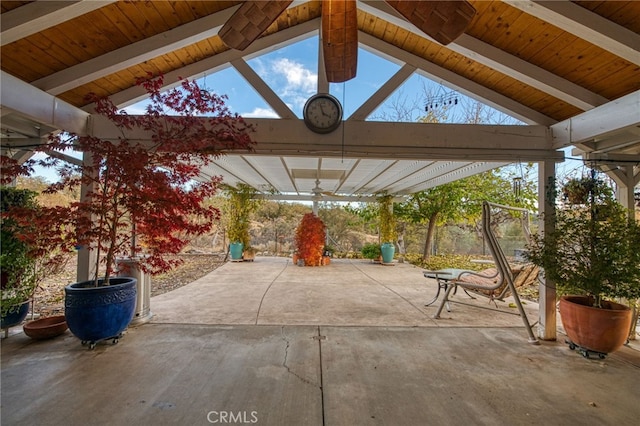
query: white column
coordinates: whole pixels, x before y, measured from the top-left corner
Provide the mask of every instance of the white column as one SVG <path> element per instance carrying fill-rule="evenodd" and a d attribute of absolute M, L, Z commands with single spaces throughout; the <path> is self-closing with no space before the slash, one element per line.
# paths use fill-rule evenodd
<path fill-rule="evenodd" d="M 77 282 L 86 281 L 94 278 L 96 273 L 97 255 L 96 251 L 91 249 L 91 247 L 82 246 L 78 248 L 77 278 Z M 81 191 L 80 198 L 81 202 L 87 200 L 87 194 L 91 191 L 95 190 L 94 185 L 87 185 L 83 183 L 81 186 Z M 83 164 L 92 165 L 92 155 L 85 152 L 83 155 Z"/>
<path fill-rule="evenodd" d="M 539 232 L 545 234 L 552 232 L 555 226 L 555 202 L 554 198 L 555 190 L 555 160 L 546 160 L 538 163 L 538 202 L 540 215 Z M 556 287 L 555 282 L 545 277 L 541 282 L 539 288 L 539 318 L 538 337 L 543 340 L 556 340 Z"/>

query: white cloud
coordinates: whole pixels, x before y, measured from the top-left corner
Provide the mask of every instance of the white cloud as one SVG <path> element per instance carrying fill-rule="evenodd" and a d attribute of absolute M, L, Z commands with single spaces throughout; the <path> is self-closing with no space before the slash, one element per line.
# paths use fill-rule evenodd
<path fill-rule="evenodd" d="M 278 118 L 278 116 L 273 110 L 265 108 L 261 108 L 255 107 L 252 112 L 241 113 L 240 115 L 244 118 Z"/>
<path fill-rule="evenodd" d="M 303 91 L 307 93 L 313 93 L 315 90 L 317 82 L 317 74 L 306 68 L 300 63 L 286 58 L 279 58 L 272 63 L 271 68 L 277 75 L 281 75 L 287 80 L 287 85 L 283 87 L 285 93 Z"/>

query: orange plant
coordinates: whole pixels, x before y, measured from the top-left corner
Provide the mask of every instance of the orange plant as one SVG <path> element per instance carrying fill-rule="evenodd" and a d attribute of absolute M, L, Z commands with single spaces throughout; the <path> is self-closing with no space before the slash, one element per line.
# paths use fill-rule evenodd
<path fill-rule="evenodd" d="M 299 258 L 303 259 L 306 266 L 318 266 L 322 265 L 322 258 L 325 241 L 325 226 L 323 222 L 319 217 L 312 213 L 306 213 L 303 217 L 296 230 L 295 241 Z"/>

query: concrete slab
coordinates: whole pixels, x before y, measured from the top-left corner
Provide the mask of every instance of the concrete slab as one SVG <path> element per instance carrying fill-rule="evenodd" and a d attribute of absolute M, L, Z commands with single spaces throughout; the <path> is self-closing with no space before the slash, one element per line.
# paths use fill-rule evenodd
<path fill-rule="evenodd" d="M 154 316 L 152 321 L 158 323 L 225 324 L 268 324 L 398 326 L 444 327 L 489 326 L 522 327 L 523 323 L 510 299 L 493 302 L 481 297 L 475 300 L 463 293 L 453 296 L 453 300 L 464 304 L 452 303 L 452 313 L 444 311 L 439 320 L 433 320 L 438 304 L 424 305 L 436 295 L 437 281 L 423 277 L 422 269 L 406 263 L 385 266 L 364 260 L 334 259 L 328 267 L 299 267 L 291 263 L 290 259 L 274 257 L 257 257 L 255 262 L 227 263 L 212 273 L 189 285 L 153 298 L 150 305 Z M 524 302 L 531 324 L 538 320 L 538 303 Z M 492 308 L 497 308 L 512 315 L 497 313 Z"/>
<path fill-rule="evenodd" d="M 383 424 L 388 425 L 463 424 L 634 425 L 640 417 L 637 395 L 640 391 L 640 353 L 627 347 L 603 360 L 583 358 L 559 342 L 546 342 L 538 346 L 523 343 L 520 331 L 513 328 L 466 328 L 202 325 L 149 324 L 129 330 L 117 346 L 105 342 L 90 352 L 69 334 L 51 341 L 37 342 L 18 334 L 2 344 L 2 424 L 79 425 L 155 425 L 233 423 L 268 425 L 344 425 Z"/>
<path fill-rule="evenodd" d="M 147 324 L 129 331 L 117 345 L 103 343 L 91 352 L 67 332 L 64 337 L 49 341 L 35 342 L 21 334 L 2 343 L 2 425 L 193 425 L 215 423 L 254 423 L 276 425 L 321 425 L 323 416 L 319 353 L 316 327 L 244 326 L 239 327 Z"/>
<path fill-rule="evenodd" d="M 640 391 L 640 358 L 637 353 L 633 365 L 613 354 L 605 361 L 587 360 L 571 352 L 567 347 L 556 342 L 546 342 L 539 346 L 523 344 L 520 334 L 515 329 L 374 328 L 353 327 L 347 328 L 321 327 L 321 334 L 328 336 L 322 342 L 325 424 L 343 426 L 366 424 L 405 425 L 622 425 L 638 424 L 640 413 L 637 396 Z M 625 353 L 634 351 L 624 348 Z"/>
<path fill-rule="evenodd" d="M 438 320 L 431 319 L 437 307 L 423 305 L 435 295 L 436 281 L 424 279 L 421 269 L 404 263 L 389 267 L 358 260 L 338 260 L 323 268 L 299 268 L 285 258 L 257 258 L 253 263 L 229 263 L 192 284 L 151 299 L 152 322 L 128 330 L 119 344 L 102 343 L 91 352 L 69 333 L 49 341 L 34 341 L 18 331 L 2 341 L 1 423 L 15 425 L 137 424 L 142 425 L 184 424 L 335 425 L 386 424 L 390 425 L 459 424 L 631 425 L 640 423 L 640 348 L 637 341 L 602 360 L 584 358 L 564 345 L 561 333 L 558 342 L 542 342 L 540 346 L 530 345 L 520 317 L 490 310 L 487 298 L 471 299 L 463 293 L 456 295 L 451 311 Z M 530 302 L 525 306 L 532 321 L 537 319 L 537 303 Z M 507 301 L 497 303 L 502 311 L 515 312 Z"/>

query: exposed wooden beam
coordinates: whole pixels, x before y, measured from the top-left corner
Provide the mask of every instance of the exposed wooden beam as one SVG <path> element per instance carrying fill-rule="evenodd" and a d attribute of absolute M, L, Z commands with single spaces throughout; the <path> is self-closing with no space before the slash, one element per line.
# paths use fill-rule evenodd
<path fill-rule="evenodd" d="M 0 14 L 0 27 L 2 31 L 0 35 L 0 45 L 4 46 L 15 41 L 26 37 L 100 8 L 114 2 L 114 0 L 83 0 L 79 1 L 35 1 L 4 13 Z"/>
<path fill-rule="evenodd" d="M 389 79 L 370 97 L 347 119 L 352 120 L 364 120 L 396 90 L 401 85 L 415 72 L 416 68 L 410 65 L 404 65 Z"/>
<path fill-rule="evenodd" d="M 131 44 L 37 80 L 33 85 L 51 94 L 56 95 L 72 89 L 79 86 L 171 52 L 178 49 L 216 35 L 221 27 L 237 8 L 236 6 L 224 10 L 218 13 L 206 16 L 197 20 L 151 37 Z"/>
<path fill-rule="evenodd" d="M 463 33 L 459 38 L 446 46 L 446 48 L 470 58 L 477 62 L 492 68 L 510 77 L 520 80 L 533 87 L 556 97 L 583 110 L 587 110 L 606 102 L 608 100 L 584 88 L 543 69 L 470 36 Z M 405 20 L 383 1 L 359 1 L 359 7 L 363 10 L 380 18 L 429 40 L 433 40 L 418 28 Z"/>
<path fill-rule="evenodd" d="M 297 117 L 293 112 L 271 88 L 241 57 L 232 61 L 231 64 L 272 108 L 280 118 L 287 119 L 292 119 Z"/>
<path fill-rule="evenodd" d="M 491 161 L 535 161 L 548 158 L 563 159 L 563 152 L 551 150 L 550 132 L 543 126 L 517 126 L 414 123 L 403 123 L 348 121 L 343 123 L 344 129 L 325 135 L 316 134 L 308 130 L 302 120 L 289 120 L 246 118 L 247 122 L 255 126 L 256 132 L 251 135 L 257 142 L 254 153 L 260 155 L 312 156 L 401 159 L 437 159 Z M 109 121 L 101 117 L 94 117 L 92 131 L 94 136 L 107 139 L 115 139 L 119 134 Z M 146 140 L 150 136 L 142 131 L 134 131 L 126 135 L 133 140 Z"/>
<path fill-rule="evenodd" d="M 564 1 L 502 0 L 510 5 L 540 19 L 606 50 L 636 65 L 640 65 L 640 35 L 635 33 L 572 2 Z"/>
<path fill-rule="evenodd" d="M 247 60 L 268 51 L 276 50 L 317 34 L 320 20 L 318 18 L 260 38 L 243 51 L 239 51 L 231 49 L 165 74 L 165 90 L 178 84 L 180 78 L 196 79 L 201 77 L 206 73 L 216 72 L 228 68 L 231 62 L 240 58 Z M 139 86 L 135 86 L 117 93 L 111 96 L 112 101 L 121 108 L 131 105 L 148 97 L 144 89 Z M 93 105 L 83 108 L 88 111 L 93 110 Z"/>
<path fill-rule="evenodd" d="M 2 109 L 8 108 L 39 123 L 57 129 L 64 129 L 70 132 L 85 133 L 89 114 L 82 110 L 47 93 L 1 70 L 2 89 L 0 93 L 0 102 Z"/>
<path fill-rule="evenodd" d="M 415 67 L 418 73 L 468 96 L 478 100 L 494 108 L 518 119 L 528 124 L 535 124 L 550 125 L 557 122 L 551 118 L 481 85 L 433 63 L 383 41 L 366 33 L 359 32 L 359 43 L 366 44 L 369 48 L 387 55 L 391 55 L 402 61 Z"/>
<path fill-rule="evenodd" d="M 627 128 L 640 126 L 640 90 L 611 102 L 558 123 L 551 126 L 553 137 L 553 149 L 560 149 L 568 146 L 603 138 L 614 133 L 623 131 Z"/>

